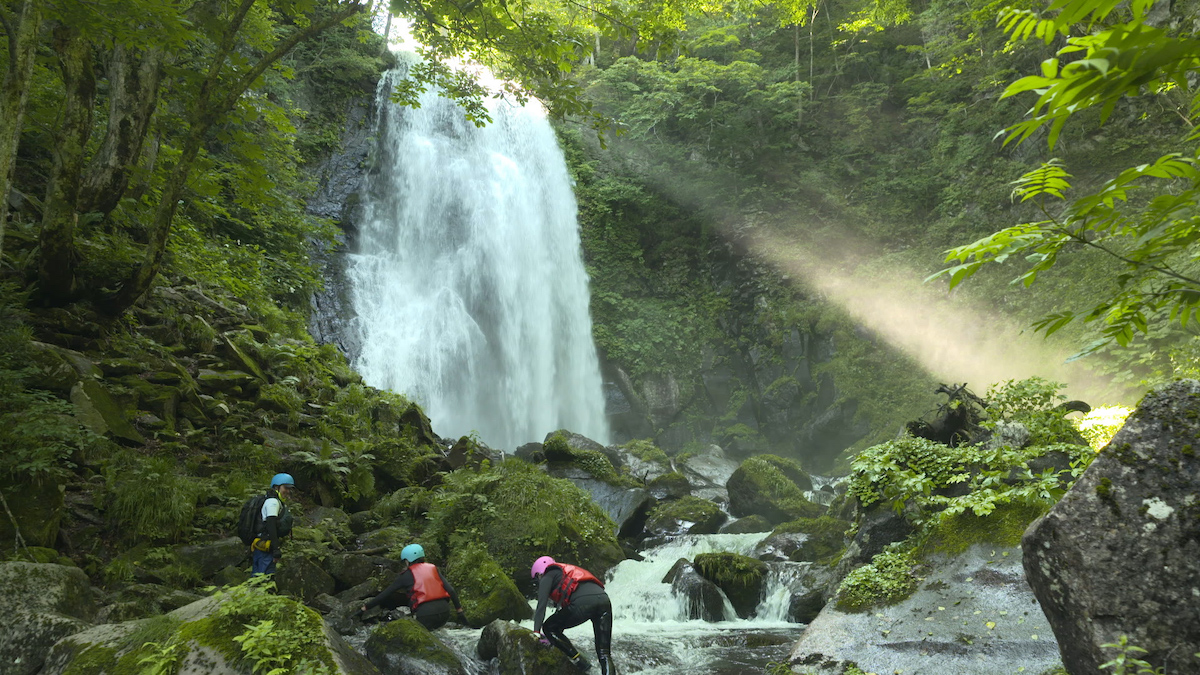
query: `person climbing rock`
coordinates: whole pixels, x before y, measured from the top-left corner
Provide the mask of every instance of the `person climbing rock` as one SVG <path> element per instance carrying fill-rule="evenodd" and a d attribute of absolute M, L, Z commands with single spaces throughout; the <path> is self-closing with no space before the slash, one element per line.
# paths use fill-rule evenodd
<path fill-rule="evenodd" d="M 450 619 L 450 602 L 454 606 L 459 624 L 468 625 L 455 588 L 442 577 L 436 566 L 426 562 L 424 548 L 418 544 L 408 544 L 401 552 L 401 558 L 408 566 L 399 574 L 390 586 L 378 595 L 365 603 L 359 610 L 360 614 L 376 606 L 393 609 L 403 604 L 410 608 L 415 619 L 431 631 L 442 626 Z"/>
<path fill-rule="evenodd" d="M 292 528 L 292 517 L 285 503 L 295 488 L 295 482 L 291 475 L 284 473 L 278 473 L 272 479 L 270 489 L 261 499 L 261 506 L 257 514 L 258 518 L 253 540 L 250 545 L 252 562 L 252 575 L 274 574 L 278 562 L 282 554 L 281 550 L 283 539 L 290 535 Z"/>
<path fill-rule="evenodd" d="M 531 570 L 532 577 L 538 581 L 538 604 L 534 619 L 534 631 L 542 642 L 558 648 L 582 671 L 588 670 L 591 665 L 562 632 L 591 619 L 594 633 L 596 653 L 601 675 L 616 675 L 611 660 L 612 612 L 611 603 L 600 580 L 584 568 L 556 561 L 548 556 L 542 556 L 533 563 Z M 551 617 L 543 621 L 548 600 L 559 609 Z"/>

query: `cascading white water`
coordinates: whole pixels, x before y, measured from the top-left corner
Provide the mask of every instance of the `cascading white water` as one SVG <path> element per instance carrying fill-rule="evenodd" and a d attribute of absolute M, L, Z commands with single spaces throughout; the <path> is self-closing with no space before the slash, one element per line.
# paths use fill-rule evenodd
<path fill-rule="evenodd" d="M 608 440 L 602 385 L 588 312 L 588 281 L 583 267 L 572 184 L 552 130 L 540 106 L 488 102 L 493 123 L 477 129 L 454 103 L 431 92 L 422 96 L 419 110 L 392 105 L 388 96 L 404 75 L 394 70 L 381 80 L 378 96 L 379 154 L 349 271 L 361 351 L 354 364 L 369 385 L 404 393 L 422 405 L 440 434 L 456 436 L 474 432 L 487 444 L 507 451 L 564 427 L 605 444 Z"/>

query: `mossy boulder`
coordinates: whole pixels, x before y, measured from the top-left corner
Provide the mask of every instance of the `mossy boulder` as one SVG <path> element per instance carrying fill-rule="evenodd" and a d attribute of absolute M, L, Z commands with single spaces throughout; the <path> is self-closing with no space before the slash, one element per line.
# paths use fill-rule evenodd
<path fill-rule="evenodd" d="M 88 577 L 78 568 L 59 565 L 18 562 L 0 563 L 0 616 L 4 617 L 4 630 L 0 632 L 0 672 L 13 675 L 30 675 L 38 671 L 50 647 L 61 638 L 87 628 L 97 615 L 97 609 Z"/>
<path fill-rule="evenodd" d="M 378 625 L 371 632 L 363 646 L 363 650 L 368 660 L 384 673 L 421 673 L 425 675 L 464 675 L 465 671 L 457 656 L 428 630 L 413 618 L 403 618 Z"/>
<path fill-rule="evenodd" d="M 579 671 L 559 649 L 540 644 L 532 631 L 509 622 L 497 620 L 489 624 L 482 630 L 477 647 L 477 656 L 486 661 L 497 659 L 497 667 L 492 671 L 502 675 L 578 675 Z"/>
<path fill-rule="evenodd" d="M 323 563 L 323 569 L 335 579 L 338 589 L 348 589 L 359 585 L 371 579 L 386 580 L 385 586 L 404 569 L 400 562 L 380 556 L 351 553 L 341 553 L 328 556 Z"/>
<path fill-rule="evenodd" d="M 201 579 L 209 579 L 228 566 L 236 566 L 244 562 L 249 556 L 248 548 L 236 537 L 230 537 L 206 543 L 190 545 L 182 545 L 174 548 L 175 555 L 180 564 L 187 565 L 196 569 Z"/>
<path fill-rule="evenodd" d="M 654 497 L 661 500 L 672 499 L 679 499 L 691 495 L 692 487 L 687 477 L 679 472 L 668 472 L 660 475 L 647 483 L 647 488 Z"/>
<path fill-rule="evenodd" d="M 76 383 L 71 389 L 70 398 L 76 409 L 76 416 L 80 423 L 98 435 L 107 435 L 126 445 L 143 446 L 147 441 L 130 423 L 124 410 L 120 407 L 101 383 L 92 379 L 85 379 Z"/>
<path fill-rule="evenodd" d="M 811 518 L 821 515 L 825 508 L 806 499 L 804 492 L 812 489 L 811 479 L 795 461 L 772 455 L 761 455 L 745 460 L 730 477 L 727 483 L 731 512 L 736 516 L 741 517 L 755 514 L 763 516 L 773 523 L 779 523 L 800 518 Z"/>
<path fill-rule="evenodd" d="M 320 594 L 332 594 L 335 590 L 335 581 L 322 567 L 314 561 L 302 556 L 285 556 L 278 566 L 278 570 L 275 576 L 279 591 L 309 603 Z"/>
<path fill-rule="evenodd" d="M 764 516 L 753 514 L 726 524 L 721 527 L 720 533 L 737 534 L 768 532 L 772 531 L 773 526 Z"/>
<path fill-rule="evenodd" d="M 532 618 L 533 612 L 528 603 L 513 581 L 487 552 L 486 548 L 478 542 L 466 542 L 453 547 L 444 572 L 448 580 L 456 587 L 469 625 L 482 626 L 498 619 L 519 621 Z"/>
<path fill-rule="evenodd" d="M 584 443 L 588 439 L 577 435 L 570 435 L 566 432 L 560 431 L 549 435 L 543 443 L 543 453 L 551 473 L 564 477 L 577 477 L 567 474 L 564 470 L 574 468 L 581 470 L 592 478 L 608 482 L 618 482 L 619 478 L 615 466 L 604 452 L 603 447 L 594 442 Z M 574 440 L 582 445 L 572 445 L 571 440 Z"/>
<path fill-rule="evenodd" d="M 791 534 L 802 534 L 806 536 L 798 545 L 786 554 L 787 559 L 797 562 L 808 561 L 829 564 L 836 562 L 844 548 L 845 533 L 850 526 L 849 522 L 828 516 L 822 516 L 818 518 L 801 518 L 778 526 L 764 544 L 779 536 Z"/>
<path fill-rule="evenodd" d="M 448 476 L 426 515 L 431 522 L 425 533 L 426 549 L 433 545 L 452 552 L 454 535 L 466 536 L 482 543 L 492 557 L 521 588 L 533 589 L 528 570 L 533 560 L 544 554 L 585 567 L 601 577 L 625 556 L 616 540 L 614 523 L 589 495 L 571 482 L 546 475 L 537 467 L 516 459 L 510 459 L 487 471 L 459 470 Z"/>
<path fill-rule="evenodd" d="M 766 563 L 750 557 L 729 552 L 705 553 L 696 555 L 694 565 L 699 574 L 713 583 L 723 591 L 740 618 L 750 618 L 755 614 L 757 606 L 762 597 L 765 577 L 768 569 Z"/>
<path fill-rule="evenodd" d="M 102 376 L 102 371 L 81 353 L 55 345 L 32 341 L 29 353 L 35 370 L 27 381 L 28 386 L 39 389 L 44 389 L 64 394 L 69 393 L 74 385 L 84 378 L 95 379 Z"/>
<path fill-rule="evenodd" d="M 685 558 L 680 558 L 664 577 L 661 582 L 671 584 L 673 596 L 686 598 L 687 604 L 687 618 L 713 622 L 725 620 L 725 597 L 713 582 L 701 576 L 690 561 Z"/>
<path fill-rule="evenodd" d="M 696 497 L 688 496 L 674 501 L 662 502 L 650 510 L 645 527 L 650 536 L 672 536 L 682 534 L 712 534 L 717 532 L 728 516 L 713 502 Z"/>
<path fill-rule="evenodd" d="M 262 640 L 287 640 L 288 655 L 269 658 L 257 668 L 281 668 L 281 672 L 295 672 L 303 662 L 323 665 L 335 673 L 347 675 L 378 675 L 380 671 L 328 628 L 317 612 L 286 597 L 269 593 L 266 588 L 242 586 L 214 596 L 204 598 L 164 615 L 116 624 L 103 624 L 61 640 L 49 652 L 42 675 L 120 675 L 144 672 L 148 661 L 175 664 L 170 671 L 181 675 L 251 675 L 255 670 L 255 659 L 246 650 Z M 241 642 L 234 638 L 255 633 L 257 638 Z"/>

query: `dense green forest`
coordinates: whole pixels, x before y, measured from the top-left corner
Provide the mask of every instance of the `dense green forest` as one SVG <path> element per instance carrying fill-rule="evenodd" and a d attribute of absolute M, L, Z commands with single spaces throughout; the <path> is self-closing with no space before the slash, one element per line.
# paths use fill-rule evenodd
<path fill-rule="evenodd" d="M 670 376 L 685 391 L 698 390 L 708 370 L 738 358 L 754 363 L 754 383 L 740 370 L 719 403 L 686 400 L 675 420 L 638 429 L 679 458 L 715 442 L 749 456 L 769 452 L 803 456 L 795 440 L 747 424 L 747 409 L 770 410 L 774 399 L 848 403 L 810 468 L 848 472 L 850 457 L 936 405 L 936 382 L 967 379 L 979 391 L 1002 380 L 1041 374 L 1096 404 L 1133 401 L 1151 385 L 1200 373 L 1197 327 L 1195 70 L 1200 67 L 1197 4 L 1112 0 L 869 2 L 431 2 L 326 0 L 71 1 L 3 0 L 0 109 L 0 546 L 5 556 L 76 565 L 112 593 L 113 621 L 155 615 L 167 605 L 119 595 L 135 581 L 188 590 L 241 579 L 201 567 L 178 548 L 227 536 L 242 501 L 283 465 L 306 483 L 308 519 L 290 551 L 296 560 L 330 561 L 360 537 L 374 551 L 419 537 L 463 588 L 496 592 L 467 598 L 470 617 L 521 616 L 525 560 L 545 550 L 609 567 L 628 553 L 585 492 L 515 459 L 496 457 L 469 436 L 443 449 L 421 409 L 403 396 L 366 387 L 334 345 L 318 345 L 307 331 L 312 296 L 324 283 L 318 261 L 338 240 L 336 224 L 305 212 L 319 162 L 338 152 L 350 109 L 371 99 L 380 74 L 396 63 L 380 30 L 386 15 L 406 20 L 424 58 L 392 98 L 413 105 L 424 87 L 439 87 L 481 125 L 489 121 L 482 97 L 539 98 L 553 116 L 576 188 L 596 345 L 606 362 L 640 385 Z M 769 363 L 799 335 L 814 336 L 813 387 Z M 601 468 L 620 488 L 642 487 L 594 451 L 561 442 L 558 459 Z M 460 58 L 486 65 L 506 83 L 495 93 L 453 64 Z M 529 495 L 542 495 L 571 518 L 545 519 Z M 1045 415 L 1059 388 L 1046 384 L 1037 412 Z M 665 458 L 652 444 L 629 451 Z"/>

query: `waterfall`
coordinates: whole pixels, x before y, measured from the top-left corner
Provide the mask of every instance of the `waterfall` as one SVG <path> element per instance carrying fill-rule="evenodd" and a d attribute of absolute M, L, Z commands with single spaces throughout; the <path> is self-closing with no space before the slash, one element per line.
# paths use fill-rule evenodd
<path fill-rule="evenodd" d="M 488 101 L 492 124 L 477 129 L 453 102 L 427 91 L 416 110 L 391 104 L 389 94 L 405 75 L 395 70 L 385 75 L 378 88 L 378 151 L 348 272 L 360 351 L 354 365 L 369 385 L 399 392 L 420 403 L 442 435 L 458 436 L 474 432 L 489 446 L 509 450 L 563 427 L 605 443 L 608 439 L 602 384 L 591 332 L 588 281 L 583 265 L 571 180 L 551 126 L 536 102 L 522 107 L 503 102 Z"/>

